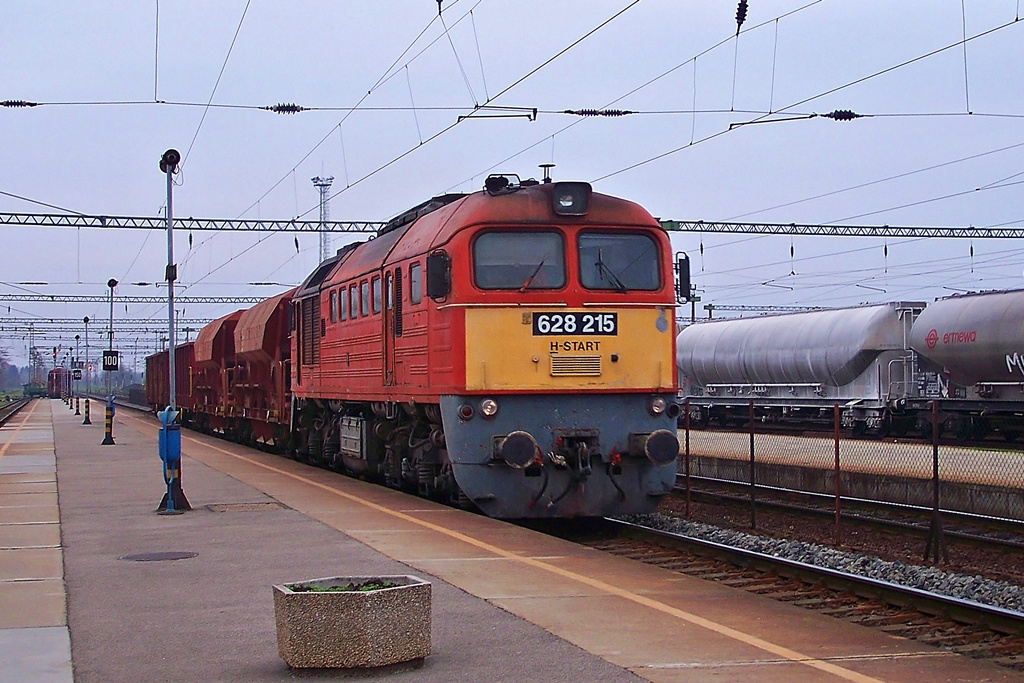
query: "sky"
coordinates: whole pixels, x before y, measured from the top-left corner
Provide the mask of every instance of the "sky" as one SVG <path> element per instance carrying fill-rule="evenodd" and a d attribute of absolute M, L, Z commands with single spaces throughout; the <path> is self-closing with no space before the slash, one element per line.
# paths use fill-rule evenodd
<path fill-rule="evenodd" d="M 717 0 L 443 0 L 402 0 L 372 3 L 318 0 L 102 0 L 54 5 L 33 0 L 7 0 L 0 5 L 0 101 L 38 102 L 35 107 L 0 107 L 0 213 L 75 213 L 116 216 L 162 216 L 167 183 L 157 164 L 164 150 L 176 147 L 184 158 L 172 192 L 175 217 L 316 220 L 320 214 L 314 176 L 332 176 L 330 218 L 382 222 L 436 194 L 479 190 L 488 172 L 541 178 L 540 164 L 554 163 L 554 179 L 590 181 L 596 191 L 632 199 L 663 219 L 824 224 L 1003 227 L 1024 225 L 1024 31 L 1019 0 L 950 1 L 752 0 L 737 36 L 736 3 Z M 1024 288 L 1024 245 L 1012 239 L 930 239 L 673 233 L 673 247 L 690 255 L 698 318 L 709 315 L 703 306 L 845 306 L 893 300 L 928 301 L 960 291 Z M 163 231 L 0 226 L 0 294 L 108 294 L 107 280 L 118 279 L 117 295 L 163 295 L 165 287 L 126 284 L 162 280 L 168 255 Z M 194 296 L 270 296 L 302 280 L 320 260 L 316 235 L 288 233 L 178 232 L 175 241 L 179 293 Z M 0 309 L 0 317 L 108 320 L 108 305 L 12 302 Z M 118 304 L 114 317 L 165 319 L 167 305 Z M 0 331 L 0 344 L 17 363 L 26 362 L 28 339 Z M 159 338 L 118 332 L 114 346 L 151 351 Z M 216 318 L 238 307 L 195 304 L 178 313 L 188 318 Z M 633 111 L 617 117 L 584 117 L 562 113 L 585 108 Z M 67 347 L 80 330 L 69 329 L 38 341 Z M 809 116 L 838 110 L 863 115 L 849 122 Z M 308 110 L 282 115 L 259 108 L 294 103 Z M 363 237 L 335 234 L 331 249 Z"/>

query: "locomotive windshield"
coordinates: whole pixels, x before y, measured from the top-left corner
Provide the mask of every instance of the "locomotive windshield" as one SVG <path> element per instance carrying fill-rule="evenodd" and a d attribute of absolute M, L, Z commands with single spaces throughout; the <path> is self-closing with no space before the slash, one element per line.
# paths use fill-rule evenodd
<path fill-rule="evenodd" d="M 474 279 L 477 286 L 483 289 L 513 289 L 523 291 L 530 289 L 556 289 L 565 285 L 566 275 L 563 238 L 561 233 L 545 231 L 518 231 L 514 232 L 490 232 L 482 234 L 476 239 L 473 246 L 474 268 Z"/>
<path fill-rule="evenodd" d="M 580 234 L 578 241 L 581 285 L 589 289 L 608 289 L 624 292 L 632 290 L 654 290 L 660 288 L 661 280 L 658 247 L 655 241 L 648 235 L 639 234 L 587 232 Z"/>

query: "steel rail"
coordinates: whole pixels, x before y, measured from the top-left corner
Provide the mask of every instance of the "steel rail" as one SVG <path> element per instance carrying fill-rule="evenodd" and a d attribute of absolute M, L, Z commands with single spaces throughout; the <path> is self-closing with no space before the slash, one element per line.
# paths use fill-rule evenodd
<path fill-rule="evenodd" d="M 850 592 L 862 597 L 872 597 L 895 606 L 914 609 L 925 614 L 944 617 L 960 622 L 983 626 L 997 632 L 1011 634 L 1024 633 L 1024 613 L 870 578 L 748 550 L 651 528 L 642 525 L 606 518 L 607 523 L 635 537 L 656 538 L 660 543 L 694 552 L 702 556 L 731 563 L 745 568 L 774 573 L 787 578 L 793 578 L 812 584 L 820 584 L 839 591 Z"/>
<path fill-rule="evenodd" d="M 1 407 L 0 408 L 0 426 L 4 425 L 6 422 L 31 401 L 31 398 L 22 398 Z"/>
<path fill-rule="evenodd" d="M 848 505 L 920 515 L 923 521 L 919 523 L 882 518 L 841 509 L 841 519 L 867 524 L 928 534 L 932 508 L 924 506 L 846 496 L 840 496 L 840 501 Z M 944 535 L 973 543 L 993 544 L 1019 549 L 1024 548 L 1024 521 L 1009 518 L 989 516 L 941 508 L 940 513 L 943 519 L 989 526 L 993 524 L 1012 529 L 1021 536 L 1017 539 L 1010 539 L 970 532 L 947 527 L 943 531 Z M 809 499 L 813 503 L 807 505 L 783 502 L 757 497 L 756 506 L 824 517 L 835 517 L 835 507 L 814 507 L 813 502 L 818 501 L 834 504 L 834 494 L 755 484 L 756 493 L 776 494 Z M 737 489 L 735 494 L 690 488 L 691 496 L 706 497 L 738 503 L 749 504 L 750 483 L 691 475 L 691 482 L 705 482 L 728 489 Z M 685 479 L 686 474 L 678 474 L 674 494 L 685 495 L 685 485 L 677 483 Z"/>

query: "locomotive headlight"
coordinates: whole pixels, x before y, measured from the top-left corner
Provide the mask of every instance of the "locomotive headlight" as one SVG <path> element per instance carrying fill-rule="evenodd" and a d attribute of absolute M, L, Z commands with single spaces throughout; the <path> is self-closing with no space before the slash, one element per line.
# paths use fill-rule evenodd
<path fill-rule="evenodd" d="M 553 193 L 553 210 L 557 215 L 570 216 L 582 216 L 587 214 L 589 207 L 589 201 L 591 193 L 591 187 L 589 183 L 583 182 L 561 182 L 554 184 Z"/>
<path fill-rule="evenodd" d="M 667 403 L 663 397 L 659 396 L 655 396 L 650 399 L 648 406 L 648 409 L 651 414 L 655 416 L 660 416 L 666 411 Z"/>
<path fill-rule="evenodd" d="M 464 403 L 459 406 L 457 410 L 457 414 L 461 420 L 466 421 L 470 420 L 474 415 L 474 410 L 472 406 Z"/>
<path fill-rule="evenodd" d="M 495 416 L 498 411 L 498 403 L 492 399 L 484 399 L 480 404 L 479 411 L 486 418 L 491 418 Z"/>
<path fill-rule="evenodd" d="M 500 457 L 510 466 L 519 469 L 525 468 L 534 462 L 539 449 L 535 440 L 529 433 L 522 431 L 514 431 L 501 440 L 499 450 Z"/>

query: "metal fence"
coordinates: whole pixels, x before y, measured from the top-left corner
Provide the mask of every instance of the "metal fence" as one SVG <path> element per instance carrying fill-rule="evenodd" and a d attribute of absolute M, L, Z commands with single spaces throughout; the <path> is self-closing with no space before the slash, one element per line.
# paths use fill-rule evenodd
<path fill-rule="evenodd" d="M 840 407 L 835 405 L 833 432 L 808 434 L 780 433 L 757 421 L 752 401 L 747 424 L 735 432 L 690 428 L 688 405 L 684 405 L 679 470 L 689 491 L 691 476 L 744 484 L 749 487 L 752 526 L 756 526 L 756 496 L 761 486 L 831 496 L 835 503 L 838 541 L 843 501 L 854 499 L 916 507 L 932 513 L 932 531 L 928 549 L 936 551 L 941 543 L 941 512 L 954 512 L 1024 521 L 1024 450 L 1015 444 L 994 442 L 971 445 L 954 445 L 941 440 L 938 425 L 942 407 L 938 401 L 932 403 L 931 439 L 848 438 L 840 428 Z"/>

